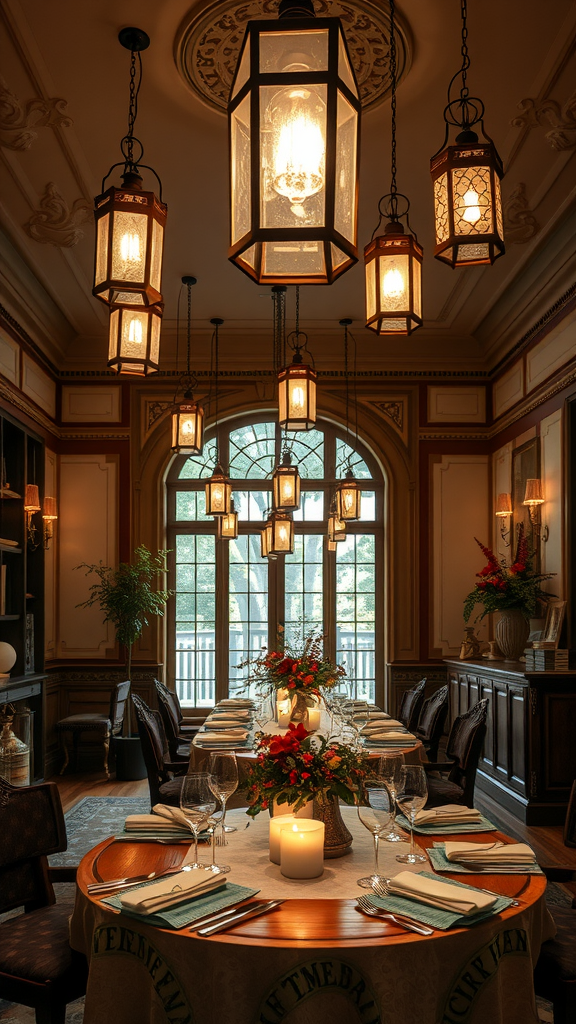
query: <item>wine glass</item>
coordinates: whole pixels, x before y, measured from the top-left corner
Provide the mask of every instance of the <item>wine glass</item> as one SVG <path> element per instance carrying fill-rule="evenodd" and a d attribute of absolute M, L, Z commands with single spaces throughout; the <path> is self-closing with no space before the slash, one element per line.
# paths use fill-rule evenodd
<path fill-rule="evenodd" d="M 219 827 L 222 823 L 223 811 L 221 807 L 215 811 L 210 818 L 208 823 L 211 836 L 211 844 L 212 860 L 209 868 L 215 873 L 228 873 L 231 869 L 229 865 L 224 865 L 216 863 L 216 848 L 217 840 L 216 835 Z M 221 844 L 224 844 L 224 832 L 222 834 Z"/>
<path fill-rule="evenodd" d="M 422 766 L 409 764 L 401 767 L 401 777 L 397 797 L 397 803 L 410 822 L 410 849 L 408 853 L 397 855 L 396 860 L 402 863 L 408 863 L 412 864 L 426 862 L 426 856 L 416 851 L 414 840 L 414 823 L 417 812 L 422 809 L 427 799 L 428 793 L 427 780 L 425 770 Z"/>
<path fill-rule="evenodd" d="M 216 808 L 216 801 L 210 786 L 208 773 L 203 772 L 199 773 L 190 773 L 184 777 L 180 794 L 180 807 L 193 834 L 195 846 L 194 855 L 194 863 L 189 866 L 194 869 L 204 867 L 198 861 L 198 836 L 203 826 L 205 826 Z"/>
<path fill-rule="evenodd" d="M 400 752 L 386 752 L 380 755 L 377 771 L 377 776 L 383 780 L 390 791 L 394 802 L 391 818 L 391 828 L 389 832 L 382 837 L 389 842 L 395 842 L 402 841 L 402 837 L 397 830 L 395 822 L 396 816 L 396 801 L 401 779 L 401 769 L 405 764 L 404 754 Z"/>
<path fill-rule="evenodd" d="M 369 706 L 367 702 L 359 702 L 354 706 L 353 713 L 353 722 L 358 734 L 358 748 L 360 749 L 362 745 L 363 735 L 363 731 L 369 721 Z"/>
<path fill-rule="evenodd" d="M 260 730 L 263 731 L 265 725 L 271 720 L 272 714 L 271 702 L 269 696 L 258 698 L 254 712 L 254 718 Z"/>
<path fill-rule="evenodd" d="M 236 756 L 234 752 L 224 752 L 212 751 L 209 758 L 208 771 L 210 779 L 210 788 L 213 794 L 220 800 L 222 808 L 221 826 L 223 837 L 225 833 L 235 832 L 237 828 L 225 824 L 227 799 L 234 793 L 238 786 L 238 769 Z"/>
<path fill-rule="evenodd" d="M 357 807 L 358 816 L 363 825 L 372 833 L 374 845 L 374 873 L 370 876 L 364 877 L 357 880 L 357 884 L 364 888 L 372 889 L 374 883 L 387 881 L 384 877 L 379 874 L 379 841 L 390 822 L 393 806 L 393 798 L 387 786 L 380 780 L 376 783 L 365 783 Z"/>

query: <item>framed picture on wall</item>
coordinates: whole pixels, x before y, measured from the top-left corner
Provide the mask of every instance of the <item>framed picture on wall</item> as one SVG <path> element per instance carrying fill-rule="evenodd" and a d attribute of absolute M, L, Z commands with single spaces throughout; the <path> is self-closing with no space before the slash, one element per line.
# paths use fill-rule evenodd
<path fill-rule="evenodd" d="M 567 601 L 552 601 L 548 604 L 544 630 L 541 640 L 534 643 L 533 646 L 540 649 L 558 649 L 566 608 Z"/>
<path fill-rule="evenodd" d="M 511 555 L 515 560 L 516 552 L 516 541 L 519 525 L 524 524 L 524 533 L 533 554 L 533 569 L 536 573 L 540 572 L 540 548 L 530 519 L 529 508 L 523 504 L 526 491 L 526 480 L 540 477 L 540 445 L 538 437 L 534 437 L 513 451 L 512 456 L 512 485 L 513 529 Z"/>

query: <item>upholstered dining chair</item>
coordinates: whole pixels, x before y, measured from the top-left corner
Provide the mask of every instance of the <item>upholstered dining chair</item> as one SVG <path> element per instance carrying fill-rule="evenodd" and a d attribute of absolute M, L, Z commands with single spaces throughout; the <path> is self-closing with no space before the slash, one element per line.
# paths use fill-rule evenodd
<path fill-rule="evenodd" d="M 189 719 L 185 718 L 177 693 L 166 686 L 158 680 L 154 680 L 157 696 L 159 703 L 162 696 L 167 707 L 169 707 L 174 724 L 175 731 L 180 738 L 180 742 L 191 742 L 198 731 L 204 719 Z"/>
<path fill-rule="evenodd" d="M 64 1024 L 67 1004 L 86 992 L 87 964 L 83 955 L 72 950 L 69 944 L 69 921 L 74 905 L 74 893 L 56 901 L 52 882 L 75 882 L 76 868 L 54 868 L 48 866 L 47 856 L 67 849 L 65 825 L 57 786 L 53 783 L 44 783 L 16 789 L 0 778 L 0 913 L 23 907 L 25 912 L 0 923 L 0 998 L 35 1008 L 36 1024 Z"/>
<path fill-rule="evenodd" d="M 486 723 L 488 708 L 488 700 L 484 699 L 479 701 L 465 713 L 455 719 L 451 728 L 446 749 L 446 761 L 441 763 L 425 762 L 423 766 L 427 774 L 428 792 L 427 808 L 453 803 L 473 807 L 474 789 L 477 768 L 486 731 Z"/>
<path fill-rule="evenodd" d="M 167 740 L 170 760 L 176 762 L 190 759 L 190 744 L 197 730 L 189 731 L 188 735 L 180 732 L 181 724 L 178 698 L 176 694 L 159 681 L 154 680 L 159 710 Z"/>
<path fill-rule="evenodd" d="M 110 744 L 111 738 L 119 735 L 122 730 L 126 704 L 130 691 L 130 681 L 123 681 L 114 687 L 111 694 L 109 714 L 87 713 L 72 715 L 60 720 L 56 725 L 56 729 L 62 736 L 65 754 L 65 758 L 60 774 L 64 774 L 70 760 L 69 737 L 71 735 L 74 755 L 74 770 L 78 770 L 79 745 L 82 734 L 86 732 L 96 733 L 101 740 L 103 747 L 103 765 L 106 776 L 110 777 L 108 762 Z"/>
<path fill-rule="evenodd" d="M 188 770 L 188 761 L 171 762 L 165 731 L 160 713 L 151 709 L 138 695 L 132 694 L 132 700 L 135 711 L 144 760 L 147 769 L 151 806 L 157 803 L 179 806 L 182 778 Z"/>
<path fill-rule="evenodd" d="M 397 717 L 404 725 L 408 730 L 413 731 L 417 724 L 424 697 L 426 682 L 426 678 L 423 679 L 411 689 L 404 692 L 401 702 Z"/>
<path fill-rule="evenodd" d="M 422 742 L 428 758 L 432 761 L 436 761 L 438 757 L 438 750 L 439 742 L 443 732 L 448 712 L 449 702 L 448 685 L 441 687 L 429 698 L 423 702 L 416 727 L 414 733 Z"/>

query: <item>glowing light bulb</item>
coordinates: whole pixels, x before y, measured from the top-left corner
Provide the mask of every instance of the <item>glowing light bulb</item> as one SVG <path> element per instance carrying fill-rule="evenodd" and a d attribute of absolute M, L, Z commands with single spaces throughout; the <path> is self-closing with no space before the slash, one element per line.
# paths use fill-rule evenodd
<path fill-rule="evenodd" d="M 141 263 L 140 238 L 137 233 L 126 232 L 122 237 L 120 243 L 121 257 L 123 261 Z"/>
<path fill-rule="evenodd" d="M 385 273 L 382 286 L 384 297 L 388 299 L 397 299 L 401 297 L 405 290 L 404 280 L 400 271 L 396 268 L 389 270 Z"/>
<path fill-rule="evenodd" d="M 294 413 L 304 410 L 305 400 L 305 393 L 304 388 L 300 386 L 292 387 L 291 398 L 291 405 Z"/>
<path fill-rule="evenodd" d="M 271 184 L 275 191 L 289 199 L 292 213 L 301 219 L 306 215 L 302 205 L 306 199 L 319 192 L 324 187 L 325 173 L 325 139 L 323 130 L 325 121 L 325 105 L 316 95 L 305 87 L 285 89 L 273 99 L 270 110 L 271 120 L 276 129 L 273 147 Z"/>
<path fill-rule="evenodd" d="M 469 223 L 474 224 L 481 218 L 481 212 L 479 204 L 479 197 L 476 191 L 470 188 L 463 196 L 463 201 L 465 209 L 463 215 L 463 219 Z"/>
<path fill-rule="evenodd" d="M 348 492 L 344 492 L 344 506 L 346 510 L 350 510 L 353 504 L 353 500 L 352 495 Z"/>
<path fill-rule="evenodd" d="M 135 318 L 129 322 L 128 341 L 137 344 L 141 344 L 143 339 L 142 322 Z"/>
<path fill-rule="evenodd" d="M 292 498 L 292 488 L 291 484 L 288 480 L 284 480 L 281 485 L 281 493 L 282 499 L 286 501 Z"/>
<path fill-rule="evenodd" d="M 194 425 L 192 420 L 188 419 L 183 421 L 181 429 L 182 435 L 189 435 L 193 434 L 194 430 Z"/>

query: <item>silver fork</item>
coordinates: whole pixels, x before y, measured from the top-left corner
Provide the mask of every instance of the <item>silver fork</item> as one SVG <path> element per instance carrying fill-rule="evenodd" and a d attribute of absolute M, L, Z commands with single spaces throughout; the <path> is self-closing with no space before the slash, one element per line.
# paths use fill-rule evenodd
<path fill-rule="evenodd" d="M 378 896 L 385 897 L 391 895 L 396 895 L 391 892 L 389 884 L 378 882 L 372 882 L 373 889 Z M 480 891 L 493 896 L 507 898 L 504 894 L 495 892 L 491 890 L 484 889 L 475 886 L 469 888 L 474 888 Z M 521 906 L 520 900 L 512 899 L 511 906 Z"/>
<path fill-rule="evenodd" d="M 371 904 L 368 897 L 362 896 L 357 897 L 357 902 L 362 912 L 368 915 L 379 919 L 388 920 L 409 931 L 425 936 L 429 936 L 433 934 L 433 929 L 417 923 L 412 920 L 396 914 L 391 913 L 375 907 Z"/>

